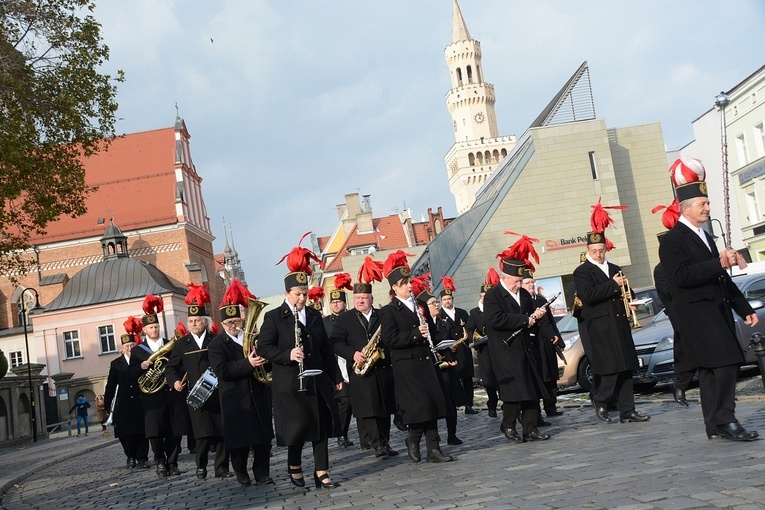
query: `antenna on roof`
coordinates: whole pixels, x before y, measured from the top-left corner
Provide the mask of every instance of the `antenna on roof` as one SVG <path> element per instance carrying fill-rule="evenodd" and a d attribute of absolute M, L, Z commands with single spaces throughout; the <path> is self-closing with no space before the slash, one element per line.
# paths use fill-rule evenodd
<path fill-rule="evenodd" d="M 177 102 L 175 102 L 176 116 L 179 117 L 179 108 Z"/>

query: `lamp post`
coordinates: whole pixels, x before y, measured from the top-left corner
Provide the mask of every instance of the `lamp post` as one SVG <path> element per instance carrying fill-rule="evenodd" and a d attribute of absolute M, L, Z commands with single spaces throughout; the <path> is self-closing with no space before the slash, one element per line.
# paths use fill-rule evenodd
<path fill-rule="evenodd" d="M 31 291 L 35 297 L 35 307 L 28 312 L 44 310 L 40 304 L 38 292 L 32 288 L 25 288 L 22 292 L 20 298 L 20 311 L 22 315 L 22 322 L 24 333 L 28 374 L 28 384 L 30 395 L 30 423 L 32 432 L 33 442 L 37 441 L 36 411 L 35 398 L 35 392 L 32 380 L 31 369 L 31 363 L 29 351 L 28 333 L 27 329 L 28 323 L 27 313 L 28 311 L 24 299 L 24 295 L 27 291 Z"/>
<path fill-rule="evenodd" d="M 728 164 L 727 135 L 725 109 L 729 105 L 730 101 L 729 96 L 722 91 L 715 99 L 715 108 L 721 111 L 721 142 L 722 162 L 723 184 L 723 193 L 726 249 L 731 249 L 731 245 L 727 245 L 731 240 L 730 207 L 729 177 Z"/>

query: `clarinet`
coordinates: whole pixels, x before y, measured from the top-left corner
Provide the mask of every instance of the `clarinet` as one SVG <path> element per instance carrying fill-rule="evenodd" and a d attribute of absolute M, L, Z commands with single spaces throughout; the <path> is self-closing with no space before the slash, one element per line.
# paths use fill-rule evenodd
<path fill-rule="evenodd" d="M 431 336 L 429 331 L 426 337 L 435 362 L 435 365 L 442 369 L 446 368 L 449 364 L 444 361 L 441 361 L 441 356 L 437 352 L 434 345 Z M 420 326 L 428 324 L 425 318 L 422 310 L 415 300 L 413 300 L 415 308 L 416 313 L 419 321 Z"/>
<path fill-rule="evenodd" d="M 299 326 L 299 317 L 296 305 L 294 309 L 295 329 L 295 348 L 302 348 L 302 335 Z M 298 381 L 299 385 L 298 392 L 306 392 L 307 390 L 305 383 L 305 378 L 303 375 L 304 370 L 304 366 L 303 357 L 298 362 L 299 373 L 298 376 Z"/>
<path fill-rule="evenodd" d="M 509 346 L 511 341 L 517 336 L 523 332 L 525 328 L 523 327 L 513 332 L 508 338 L 503 340 L 504 343 Z M 559 292 L 552 297 L 553 298 L 548 299 L 544 305 L 538 308 L 545 308 L 552 304 L 561 294 L 561 292 Z"/>

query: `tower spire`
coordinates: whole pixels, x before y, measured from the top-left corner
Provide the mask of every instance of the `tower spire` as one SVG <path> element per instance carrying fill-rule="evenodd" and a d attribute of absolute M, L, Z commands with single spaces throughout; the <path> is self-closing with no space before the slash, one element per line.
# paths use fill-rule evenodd
<path fill-rule="evenodd" d="M 470 40 L 471 38 L 459 6 L 457 0 L 453 0 L 452 29 L 452 35 L 451 42 L 452 44 L 457 42 Z"/>

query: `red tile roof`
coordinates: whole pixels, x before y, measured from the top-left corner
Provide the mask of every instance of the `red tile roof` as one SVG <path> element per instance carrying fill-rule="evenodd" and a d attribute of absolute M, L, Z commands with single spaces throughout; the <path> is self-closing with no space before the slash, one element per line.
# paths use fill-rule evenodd
<path fill-rule="evenodd" d="M 77 218 L 63 216 L 47 226 L 47 235 L 32 238 L 32 243 L 46 243 L 102 235 L 111 218 L 124 231 L 177 223 L 178 219 L 175 210 L 175 194 L 176 186 L 174 154 L 175 150 L 175 131 L 173 127 L 125 135 L 121 138 L 114 140 L 107 151 L 99 153 L 85 160 L 86 184 L 99 188 L 86 198 L 87 213 Z M 104 218 L 104 223 L 98 224 L 98 218 Z"/>
<path fill-rule="evenodd" d="M 378 250 L 401 249 L 409 246 L 402 222 L 396 214 L 379 218 L 373 218 L 374 232 L 359 233 L 357 224 L 354 226 L 337 255 L 325 269 L 327 273 L 341 271 L 343 267 L 342 262 L 342 258 L 354 248 L 373 245 L 376 245 Z"/>

